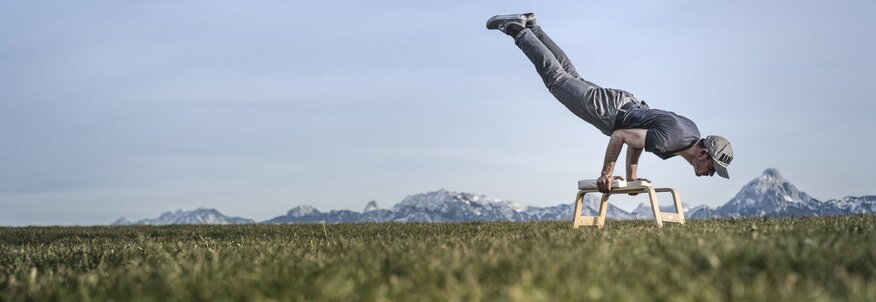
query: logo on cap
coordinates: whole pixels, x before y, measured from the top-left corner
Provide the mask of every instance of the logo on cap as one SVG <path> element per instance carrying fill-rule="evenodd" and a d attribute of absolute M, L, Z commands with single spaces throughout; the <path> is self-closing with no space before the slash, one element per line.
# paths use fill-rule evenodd
<path fill-rule="evenodd" d="M 729 165 L 733 158 L 733 157 L 727 154 L 721 154 L 717 161 L 721 161 L 720 162 L 726 165 Z"/>

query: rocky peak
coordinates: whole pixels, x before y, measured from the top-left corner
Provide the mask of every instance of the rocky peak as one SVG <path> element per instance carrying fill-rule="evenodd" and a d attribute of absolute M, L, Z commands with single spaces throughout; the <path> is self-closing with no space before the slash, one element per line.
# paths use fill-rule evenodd
<path fill-rule="evenodd" d="M 722 216 L 733 217 L 785 216 L 794 215 L 801 213 L 815 211 L 820 207 L 821 203 L 798 189 L 788 181 L 775 169 L 767 169 L 758 177 L 748 183 L 729 201 L 717 210 Z"/>
<path fill-rule="evenodd" d="M 134 223 L 130 221 L 127 218 L 123 217 L 120 218 L 111 224 L 114 225 L 129 225 Z"/>
<path fill-rule="evenodd" d="M 761 176 L 754 179 L 745 185 L 740 192 L 730 203 L 741 198 L 752 200 L 759 199 L 763 199 L 763 197 L 776 197 L 777 201 L 793 202 L 808 201 L 813 199 L 799 190 L 795 186 L 789 182 L 775 169 L 770 168 L 764 171 Z M 760 198 L 752 198 L 759 195 Z"/>
<path fill-rule="evenodd" d="M 321 213 L 320 212 L 311 206 L 306 205 L 302 205 L 294 208 L 288 211 L 287 216 L 298 217 L 304 216 Z"/>
<path fill-rule="evenodd" d="M 406 197 L 399 203 L 394 206 L 394 210 L 398 211 L 403 208 L 412 208 L 424 210 L 435 210 L 442 206 L 446 202 L 452 202 L 460 198 L 453 192 L 451 192 L 441 189 L 436 191 L 412 195 Z"/>
<path fill-rule="evenodd" d="M 363 211 L 363 213 L 367 213 L 373 211 L 378 210 L 380 209 L 375 200 L 372 200 L 367 203 Z"/>
<path fill-rule="evenodd" d="M 762 174 L 759 178 L 760 179 L 764 181 L 773 182 L 785 182 L 785 180 L 776 168 L 767 168 Z"/>

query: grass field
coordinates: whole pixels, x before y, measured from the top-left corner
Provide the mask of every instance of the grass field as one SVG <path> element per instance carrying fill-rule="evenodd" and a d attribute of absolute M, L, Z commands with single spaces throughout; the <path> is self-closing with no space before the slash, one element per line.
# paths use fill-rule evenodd
<path fill-rule="evenodd" d="M 589 229 L 571 230 L 569 222 L 414 224 L 187 226 L 145 227 L 50 227 L 0 228 L 0 301 L 51 300 L 378 300 L 409 301 L 436 300 L 570 300 L 771 301 L 818 300 L 876 301 L 876 216 L 852 217 L 689 221 L 685 226 L 669 224 L 660 230 L 647 221 L 609 221 L 605 230 Z"/>

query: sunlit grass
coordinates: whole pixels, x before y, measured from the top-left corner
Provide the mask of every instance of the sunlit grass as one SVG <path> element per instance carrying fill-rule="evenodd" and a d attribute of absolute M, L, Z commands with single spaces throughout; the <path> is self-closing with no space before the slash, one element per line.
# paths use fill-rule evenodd
<path fill-rule="evenodd" d="M 876 216 L 851 217 L 724 220 L 696 220 L 682 226 L 670 224 L 660 230 L 647 221 L 609 221 L 605 230 L 589 229 L 571 230 L 569 222 L 412 224 L 289 225 L 0 228 L 0 301 L 41 300 L 381 300 L 408 301 L 433 300 L 687 300 L 763 301 L 826 300 L 876 300 Z"/>

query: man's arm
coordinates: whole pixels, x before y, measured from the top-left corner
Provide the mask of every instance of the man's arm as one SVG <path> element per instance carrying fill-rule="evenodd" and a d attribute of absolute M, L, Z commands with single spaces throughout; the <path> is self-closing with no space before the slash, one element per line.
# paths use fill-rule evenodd
<path fill-rule="evenodd" d="M 625 144 L 632 148 L 640 149 L 644 148 L 645 137 L 647 132 L 645 129 L 620 129 L 613 132 L 608 144 L 605 155 L 603 169 L 602 167 L 601 175 L 597 180 L 597 186 L 600 192 L 606 193 L 611 189 L 611 184 L 615 177 L 612 175 L 616 161 L 623 146 Z"/>
<path fill-rule="evenodd" d="M 628 181 L 632 181 L 637 179 L 637 171 L 638 161 L 641 154 L 643 150 L 642 148 L 628 147 L 626 157 L 626 176 Z"/>

